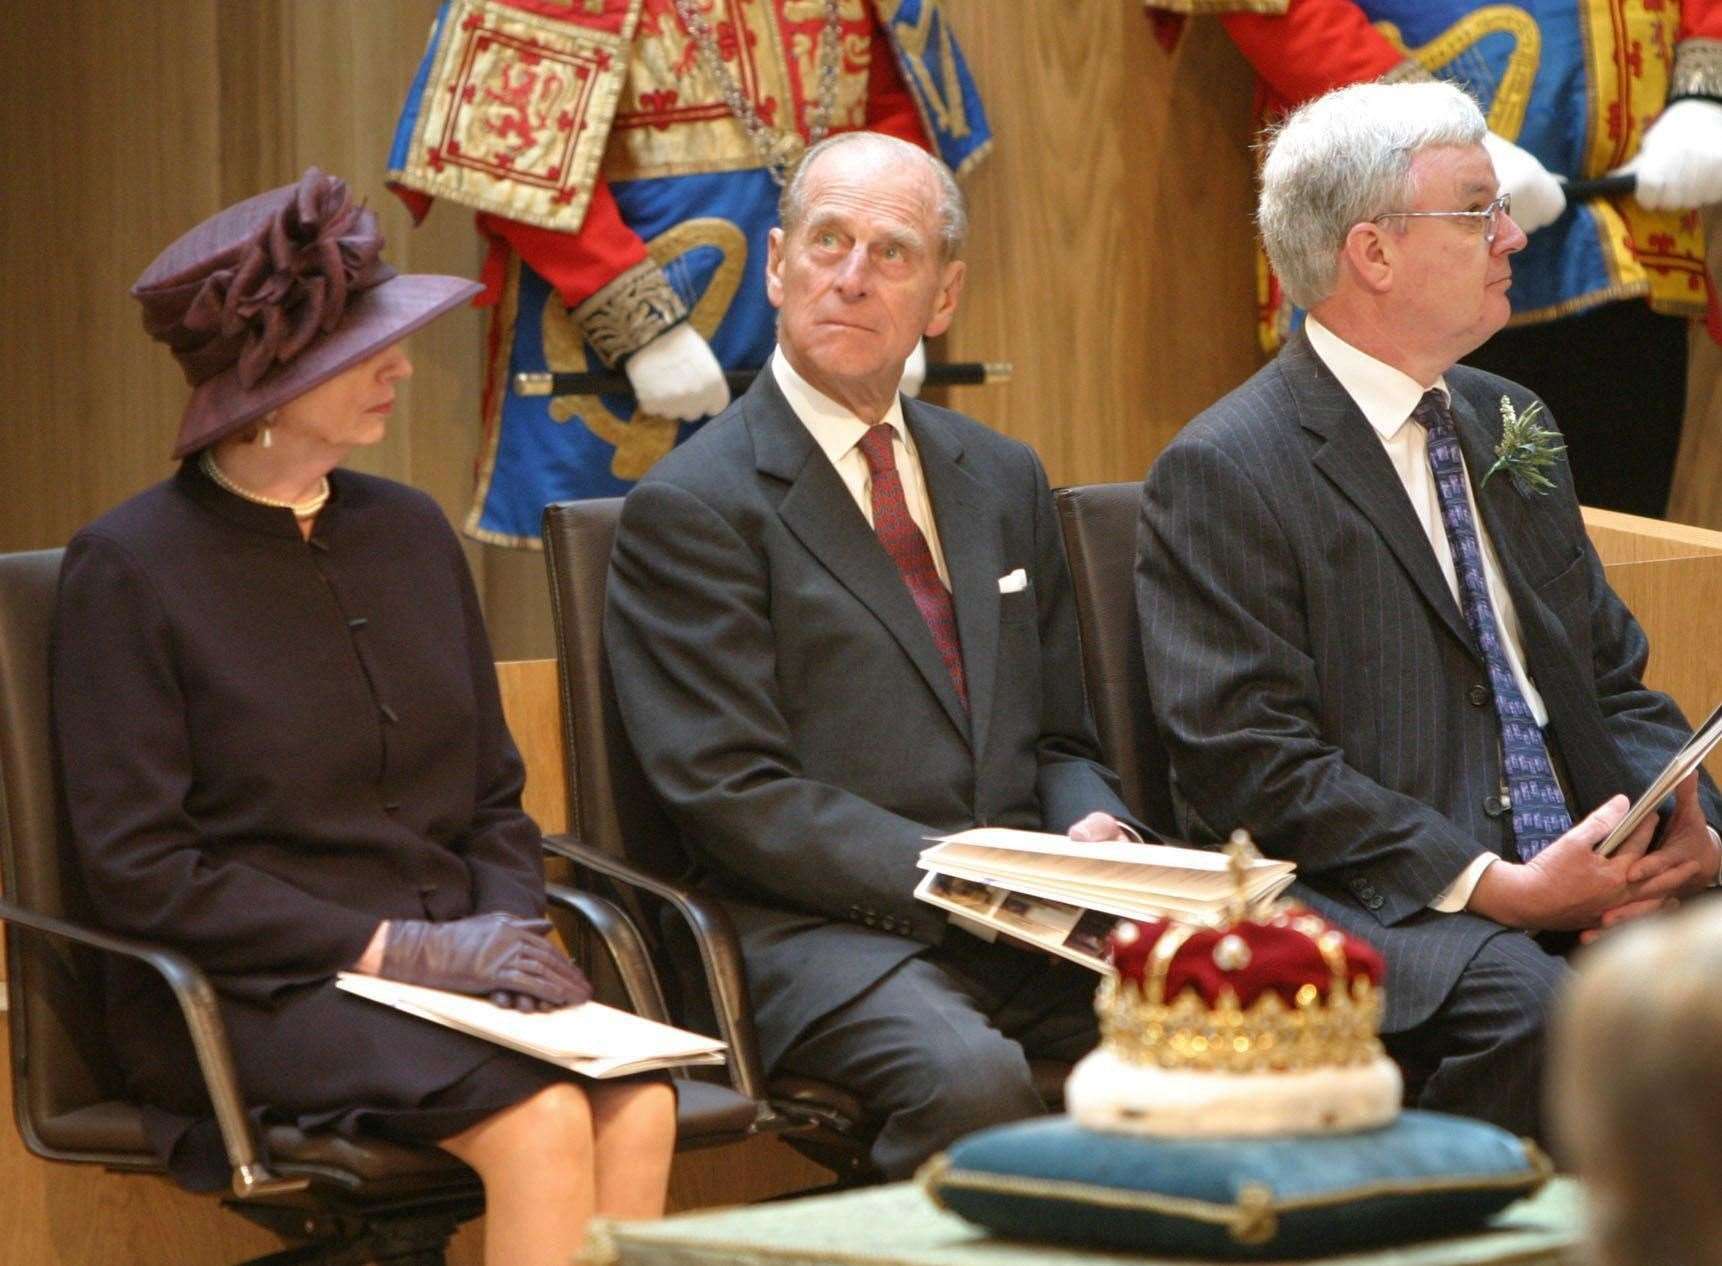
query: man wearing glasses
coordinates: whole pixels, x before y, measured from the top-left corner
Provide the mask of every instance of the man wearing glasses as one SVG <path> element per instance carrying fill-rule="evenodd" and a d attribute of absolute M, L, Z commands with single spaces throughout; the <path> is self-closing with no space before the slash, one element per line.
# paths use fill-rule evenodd
<path fill-rule="evenodd" d="M 1304 901 L 1383 949 L 1389 970 L 1383 1035 L 1424 1106 L 1478 1116 L 1523 1134 L 1537 1134 L 1543 1023 L 1571 943 L 1715 882 L 1722 803 L 1711 784 L 1684 783 L 1663 822 L 1648 821 L 1609 859 L 1592 851 L 1690 731 L 1675 704 L 1640 681 L 1649 648 L 1587 541 L 1554 424 L 1524 386 L 1456 363 L 1506 324 L 1512 255 L 1526 244 L 1483 145 L 1485 123 L 1473 100 L 1448 84 L 1349 86 L 1298 109 L 1271 139 L 1257 213 L 1266 249 L 1281 280 L 1310 318 L 1270 365 L 1188 425 L 1147 474 L 1139 539 L 1138 588 L 1151 697 L 1168 746 L 1184 830 L 1201 841 L 1247 827 L 1268 853 L 1296 861 Z M 1509 419 L 1528 448 L 1497 464 Z"/>

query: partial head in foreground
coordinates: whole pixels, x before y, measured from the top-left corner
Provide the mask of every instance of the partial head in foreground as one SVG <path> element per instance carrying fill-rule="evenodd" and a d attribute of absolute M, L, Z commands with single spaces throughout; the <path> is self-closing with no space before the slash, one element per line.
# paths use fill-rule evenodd
<path fill-rule="evenodd" d="M 477 294 L 478 284 L 451 276 L 397 274 L 381 257 L 383 242 L 374 213 L 356 202 L 344 181 L 311 168 L 296 182 L 236 203 L 189 230 L 159 255 L 131 288 L 142 307 L 145 331 L 171 349 L 192 388 L 172 455 L 189 456 L 247 428 L 358 366 L 377 372 L 353 375 L 386 385 L 404 374 L 405 355 L 396 347 L 407 335 Z M 377 411 L 381 395 L 365 401 L 356 412 Z"/>
<path fill-rule="evenodd" d="M 1411 372 L 1433 362 L 1437 373 L 1480 344 L 1507 322 L 1510 255 L 1525 246 L 1525 235 L 1512 220 L 1483 141 L 1487 125 L 1475 101 L 1452 84 L 1428 83 L 1354 85 L 1327 94 L 1294 111 L 1271 135 L 1262 172 L 1257 221 L 1268 256 L 1289 298 L 1330 325 L 1363 325 L 1392 355 L 1383 356 Z"/>
<path fill-rule="evenodd" d="M 894 398 L 905 362 L 921 338 L 942 334 L 954 317 L 965 267 L 957 257 L 966 228 L 966 213 L 954 180 L 939 159 L 906 142 L 876 133 L 854 132 L 827 139 L 806 152 L 781 199 L 782 226 L 770 234 L 766 282 L 769 301 L 779 309 L 778 341 L 793 367 L 814 387 L 872 422 Z"/>
<path fill-rule="evenodd" d="M 1722 908 L 1710 898 L 1677 915 L 1634 922 L 1609 935 L 1583 958 L 1555 1024 L 1548 1108 L 1564 1151 L 1586 1181 L 1598 1262 L 1605 1266 L 1639 1266 L 1650 1262 L 1700 1266 L 1722 1264 L 1722 1209 L 1715 1197 L 1722 1180 L 1722 1080 L 1718 1076 L 1716 1052 L 1722 1045 Z"/>

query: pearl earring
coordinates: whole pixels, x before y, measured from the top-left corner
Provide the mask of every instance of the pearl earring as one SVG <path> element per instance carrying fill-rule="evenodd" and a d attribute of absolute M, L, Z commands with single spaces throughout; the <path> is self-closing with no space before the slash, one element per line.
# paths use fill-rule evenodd
<path fill-rule="evenodd" d="M 272 447 L 272 433 L 271 429 L 268 425 L 264 425 L 261 429 L 260 446 L 266 449 Z"/>

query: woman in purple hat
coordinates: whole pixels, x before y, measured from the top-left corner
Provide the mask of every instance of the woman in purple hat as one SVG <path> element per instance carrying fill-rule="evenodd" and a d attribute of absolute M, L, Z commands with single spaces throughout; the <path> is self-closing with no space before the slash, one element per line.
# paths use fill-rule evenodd
<path fill-rule="evenodd" d="M 479 289 L 457 277 L 398 275 L 383 260 L 374 214 L 352 202 L 344 182 L 311 169 L 300 181 L 226 209 L 170 245 L 134 286 L 149 334 L 171 347 L 193 387 L 174 451 L 180 470 L 80 531 L 65 553 L 53 647 L 53 710 L 71 822 L 93 901 L 109 927 L 184 950 L 214 981 L 247 1101 L 263 1119 L 439 1144 L 477 1169 L 487 1190 L 486 1258 L 497 1263 L 567 1262 L 593 1213 L 647 1217 L 661 1210 L 674 1134 L 674 1093 L 660 1080 L 598 1083 L 336 990 L 334 973 L 352 969 L 542 1010 L 586 1000 L 587 980 L 546 937 L 539 832 L 520 806 L 524 769 L 503 721 L 489 645 L 462 550 L 432 499 L 401 484 L 337 468 L 350 450 L 383 438 L 399 382 L 412 372 L 400 340 Z M 109 958 L 109 1034 L 157 1150 L 187 1186 L 223 1186 L 226 1159 L 171 995 L 149 971 Z"/>

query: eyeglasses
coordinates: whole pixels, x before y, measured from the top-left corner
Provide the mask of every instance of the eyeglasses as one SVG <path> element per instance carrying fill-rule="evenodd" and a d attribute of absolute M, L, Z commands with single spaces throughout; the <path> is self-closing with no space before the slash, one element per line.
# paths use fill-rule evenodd
<path fill-rule="evenodd" d="M 1481 221 L 1485 245 L 1491 246 L 1498 236 L 1502 219 L 1510 216 L 1511 198 L 1510 194 L 1502 194 L 1481 211 L 1403 211 L 1383 213 L 1373 218 L 1372 223 L 1394 218 L 1445 218 Z"/>

